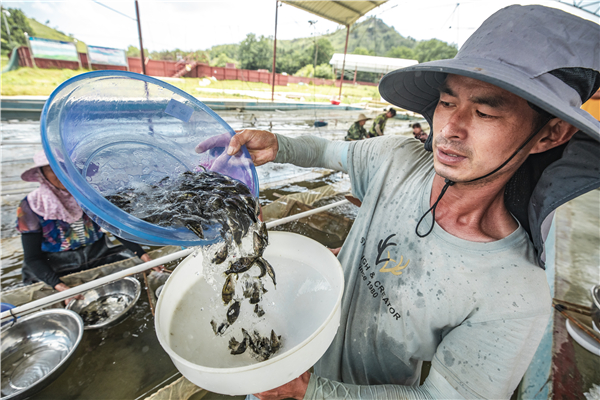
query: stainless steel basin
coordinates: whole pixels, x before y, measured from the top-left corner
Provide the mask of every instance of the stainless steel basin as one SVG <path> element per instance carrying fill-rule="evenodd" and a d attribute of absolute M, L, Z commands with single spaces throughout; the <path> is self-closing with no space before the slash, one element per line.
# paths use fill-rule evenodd
<path fill-rule="evenodd" d="M 83 293 L 84 299 L 82 300 L 71 301 L 66 308 L 75 311 L 82 317 L 85 330 L 103 328 L 115 325 L 123 319 L 131 310 L 139 298 L 141 293 L 141 286 L 138 280 L 132 277 L 125 278 L 96 288 Z"/>
<path fill-rule="evenodd" d="M 20 318 L 16 324 L 3 327 L 1 334 L 1 388 L 2 400 L 9 400 L 22 399 L 31 395 L 47 386 L 67 368 L 83 335 L 83 321 L 78 314 L 72 311 L 59 309 L 36 312 L 35 314 Z"/>
<path fill-rule="evenodd" d="M 595 330 L 600 332 L 600 285 L 596 285 L 591 288 L 592 300 L 591 315 Z"/>

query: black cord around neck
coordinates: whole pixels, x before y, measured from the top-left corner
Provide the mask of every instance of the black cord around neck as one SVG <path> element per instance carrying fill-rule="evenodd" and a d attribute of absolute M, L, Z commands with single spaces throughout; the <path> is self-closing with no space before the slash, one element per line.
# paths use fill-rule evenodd
<path fill-rule="evenodd" d="M 456 183 L 448 179 L 445 179 L 445 184 L 438 198 L 431 208 L 426 211 L 420 219 L 416 227 L 415 232 L 418 236 L 422 238 L 428 236 L 432 232 L 435 222 L 435 211 L 438 204 L 449 187 Z M 430 212 L 432 212 L 433 222 L 431 225 L 429 230 L 425 234 L 421 235 L 418 230 L 421 223 L 426 216 Z"/>
<path fill-rule="evenodd" d="M 435 211 L 439 203 L 449 187 L 457 183 L 446 178 L 445 178 L 445 184 L 441 191 L 441 192 L 434 204 L 426 211 L 420 219 L 415 229 L 415 233 L 421 238 L 428 236 L 433 230 L 435 223 Z M 471 183 L 488 177 L 497 172 L 510 162 L 541 130 L 545 127 L 550 120 L 555 117 L 550 116 L 538 129 L 534 131 L 522 145 L 503 163 L 498 167 L 489 173 L 464 183 Z M 433 220 L 430 228 L 425 234 L 421 235 L 419 232 L 419 227 L 424 218 L 431 212 Z"/>

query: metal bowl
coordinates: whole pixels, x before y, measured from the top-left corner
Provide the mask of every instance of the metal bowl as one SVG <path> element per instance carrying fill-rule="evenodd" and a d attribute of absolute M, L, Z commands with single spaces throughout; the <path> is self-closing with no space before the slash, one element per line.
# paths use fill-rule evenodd
<path fill-rule="evenodd" d="M 132 277 L 126 277 L 126 278 L 110 283 L 101 286 L 83 293 L 84 299 L 72 301 L 65 308 L 75 311 L 82 317 L 85 330 L 96 329 L 108 327 L 115 325 L 123 319 L 133 307 L 139 298 L 141 293 L 141 286 L 138 280 Z"/>
<path fill-rule="evenodd" d="M 600 332 L 600 285 L 596 285 L 591 288 L 592 300 L 593 298 L 591 309 L 591 315 L 595 330 Z"/>
<path fill-rule="evenodd" d="M 2 400 L 12 400 L 25 398 L 44 388 L 62 373 L 70 363 L 83 334 L 83 322 L 80 316 L 72 311 L 59 309 L 38 312 L 29 316 L 21 318 L 16 324 L 3 328 L 1 335 L 1 358 L 2 362 L 1 383 Z"/>

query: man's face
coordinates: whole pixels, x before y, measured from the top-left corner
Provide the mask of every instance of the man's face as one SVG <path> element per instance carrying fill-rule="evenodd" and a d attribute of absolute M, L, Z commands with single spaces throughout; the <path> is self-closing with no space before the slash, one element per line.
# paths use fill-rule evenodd
<path fill-rule="evenodd" d="M 366 120 L 362 120 L 358 122 L 360 126 L 364 126 L 366 122 Z"/>
<path fill-rule="evenodd" d="M 456 75 L 448 75 L 446 82 L 440 89 L 440 100 L 434 112 L 433 129 L 434 138 L 433 143 L 434 167 L 439 175 L 457 182 L 466 182 L 484 175 L 494 170 L 507 160 L 532 132 L 535 113 L 525 100 L 499 87 L 470 78 Z M 527 155 L 527 147 L 506 166 L 488 179 L 492 180 L 503 174 L 512 174 Z"/>
<path fill-rule="evenodd" d="M 393 117 L 392 113 L 390 112 L 392 111 L 388 111 L 386 114 L 386 116 L 388 119 Z"/>
<path fill-rule="evenodd" d="M 413 130 L 413 134 L 416 136 L 420 135 L 422 132 L 422 131 L 421 127 L 414 127 Z"/>

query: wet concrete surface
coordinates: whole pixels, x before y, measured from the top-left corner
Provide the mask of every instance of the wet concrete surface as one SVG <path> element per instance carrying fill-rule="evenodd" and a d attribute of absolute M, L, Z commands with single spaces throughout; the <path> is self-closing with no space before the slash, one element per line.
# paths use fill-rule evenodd
<path fill-rule="evenodd" d="M 557 236 L 557 258 L 556 262 L 557 278 L 557 298 L 574 303 L 589 306 L 591 305 L 591 297 L 590 290 L 592 286 L 600 283 L 600 190 L 596 189 L 567 203 L 559 209 L 556 216 Z"/>
<path fill-rule="evenodd" d="M 556 257 L 555 298 L 588 307 L 592 304 L 590 289 L 595 285 L 600 284 L 600 190 L 596 189 L 560 207 L 556 214 Z M 553 341 L 553 397 L 582 398 L 589 391 L 593 384 L 600 385 L 600 358 L 584 348 L 571 337 L 565 327 L 566 321 L 563 316 L 555 312 L 555 325 Z"/>

